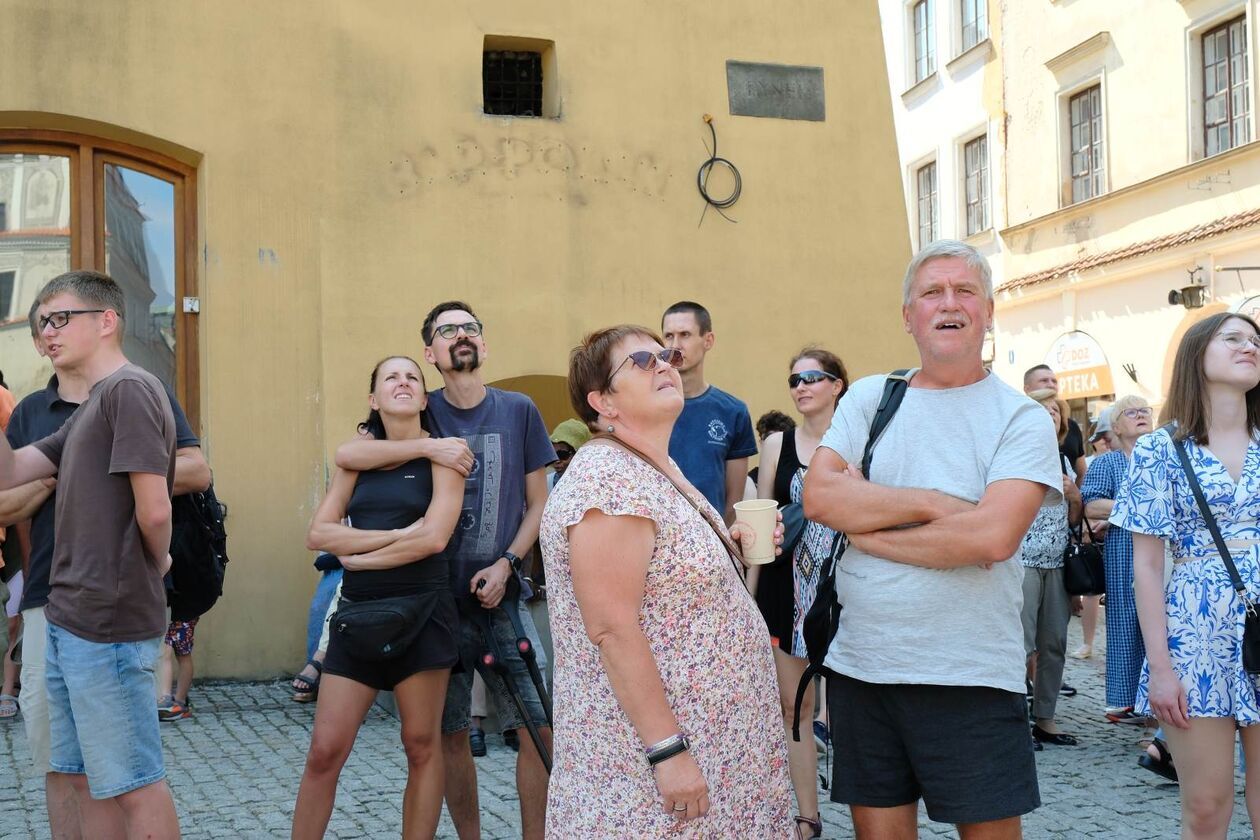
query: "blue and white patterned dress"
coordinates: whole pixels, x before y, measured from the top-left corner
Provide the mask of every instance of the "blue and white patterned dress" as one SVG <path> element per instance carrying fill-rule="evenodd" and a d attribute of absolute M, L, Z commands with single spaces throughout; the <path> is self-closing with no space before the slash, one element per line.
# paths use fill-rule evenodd
<path fill-rule="evenodd" d="M 1174 670 L 1187 693 L 1190 717 L 1232 717 L 1242 724 L 1260 723 L 1256 686 L 1243 670 L 1241 647 L 1245 610 L 1196 504 L 1168 432 L 1160 430 L 1139 439 L 1133 453 L 1128 478 L 1118 494 L 1110 522 L 1133 532 L 1167 539 L 1175 565 L 1165 592 L 1169 652 Z M 1187 453 L 1225 540 L 1249 543 L 1249 547 L 1231 545 L 1231 555 L 1252 599 L 1260 592 L 1260 444 L 1253 440 L 1247 449 L 1241 479 L 1236 486 L 1226 469 L 1210 450 L 1186 440 Z M 1149 714 L 1148 689 L 1149 665 L 1143 665 L 1135 710 Z"/>
<path fill-rule="evenodd" d="M 1125 708 L 1134 706 L 1142 667 L 1145 657 L 1145 649 L 1138 622 L 1133 586 L 1133 548 L 1132 533 L 1113 524 L 1108 530 L 1103 548 L 1107 600 L 1105 614 L 1107 652 L 1106 659 L 1106 704 L 1110 707 Z M 1080 490 L 1085 505 L 1097 500 L 1117 500 L 1129 470 L 1129 457 L 1121 450 L 1114 450 L 1098 456 L 1088 468 Z"/>

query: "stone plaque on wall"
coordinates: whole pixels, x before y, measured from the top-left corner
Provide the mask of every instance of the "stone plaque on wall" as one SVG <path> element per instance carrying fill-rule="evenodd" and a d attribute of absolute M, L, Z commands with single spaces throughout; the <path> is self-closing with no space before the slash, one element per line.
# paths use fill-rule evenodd
<path fill-rule="evenodd" d="M 730 114 L 734 115 L 817 121 L 825 121 L 823 69 L 818 67 L 770 64 L 728 60 L 726 66 Z"/>

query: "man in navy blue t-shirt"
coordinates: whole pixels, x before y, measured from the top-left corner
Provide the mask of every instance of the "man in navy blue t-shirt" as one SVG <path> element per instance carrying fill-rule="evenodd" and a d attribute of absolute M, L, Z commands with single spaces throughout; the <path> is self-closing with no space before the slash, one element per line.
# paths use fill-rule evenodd
<path fill-rule="evenodd" d="M 666 346 L 682 349 L 684 357 L 680 370 L 685 400 L 684 409 L 675 424 L 670 440 L 669 453 L 685 476 L 729 523 L 733 521 L 733 504 L 742 498 L 749 457 L 757 452 L 752 423 L 747 407 L 742 401 L 706 382 L 704 376 L 704 358 L 715 342 L 710 314 L 704 306 L 691 301 L 681 301 L 668 308 L 662 317 L 662 331 Z"/>

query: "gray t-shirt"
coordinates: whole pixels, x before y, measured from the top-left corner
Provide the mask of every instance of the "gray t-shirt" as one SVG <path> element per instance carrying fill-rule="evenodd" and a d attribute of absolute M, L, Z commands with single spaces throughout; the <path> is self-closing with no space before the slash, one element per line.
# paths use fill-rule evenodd
<path fill-rule="evenodd" d="M 843 606 L 838 631 L 827 654 L 826 665 L 837 672 L 866 682 L 992 687 L 1012 691 L 1024 691 L 1025 656 L 1021 620 L 1023 571 L 1018 555 L 987 570 L 974 565 L 950 570 L 927 569 L 867 555 L 850 545 L 843 557 L 836 575 L 837 598 Z M 1058 504 L 1062 494 L 1055 431 L 1048 411 L 991 374 L 979 382 L 955 389 L 933 390 L 911 387 L 873 453 L 870 480 L 886 486 L 935 490 L 977 503 L 992 482 L 1019 478 L 1047 486 L 1046 504 Z M 840 402 L 831 427 L 821 442 L 850 463 L 859 463 L 887 377 L 880 374 L 855 382 Z"/>

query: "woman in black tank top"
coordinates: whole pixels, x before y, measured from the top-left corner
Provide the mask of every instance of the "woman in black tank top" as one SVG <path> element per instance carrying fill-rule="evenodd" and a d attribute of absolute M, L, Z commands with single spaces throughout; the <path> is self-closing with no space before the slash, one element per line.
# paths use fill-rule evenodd
<path fill-rule="evenodd" d="M 789 392 L 804 422 L 794 430 L 769 435 L 763 443 L 758 480 L 758 498 L 774 499 L 781 506 L 801 502 L 804 474 L 809 461 L 831 423 L 835 407 L 848 385 L 847 372 L 839 357 L 819 347 L 806 347 L 790 362 Z M 830 549 L 830 531 L 809 522 L 792 555 L 786 552 L 771 565 L 750 567 L 747 579 L 772 637 L 781 702 L 787 727 L 790 731 L 797 687 L 808 663 L 802 635 L 803 618 L 813 600 L 818 581 L 818 549 L 823 543 Z M 788 732 L 789 765 L 799 811 L 796 836 L 801 839 L 822 836 L 817 791 L 817 756 L 814 742 L 807 737 L 795 743 Z M 801 709 L 802 721 L 813 720 L 814 699 L 811 685 Z"/>
<path fill-rule="evenodd" d="M 457 611 L 448 584 L 448 563 L 443 553 L 456 525 L 463 502 L 464 478 L 453 470 L 419 458 L 388 468 L 359 473 L 338 469 L 311 525 L 307 548 L 338 554 L 345 569 L 342 587 L 342 604 L 405 596 L 414 597 L 423 625 L 415 641 L 395 657 L 374 663 L 356 659 L 333 632 L 324 664 L 312 739 L 296 803 L 292 837 L 321 838 L 330 819 L 338 778 L 359 729 L 379 690 L 393 690 L 402 724 L 402 739 L 408 761 L 408 779 L 403 806 L 403 837 L 433 837 L 440 817 L 444 777 L 440 740 L 440 722 L 450 670 L 457 660 Z M 423 414 L 427 399 L 421 369 L 413 359 L 395 356 L 380 361 L 370 376 L 370 412 L 359 433 L 380 439 L 401 440 L 427 437 Z"/>

